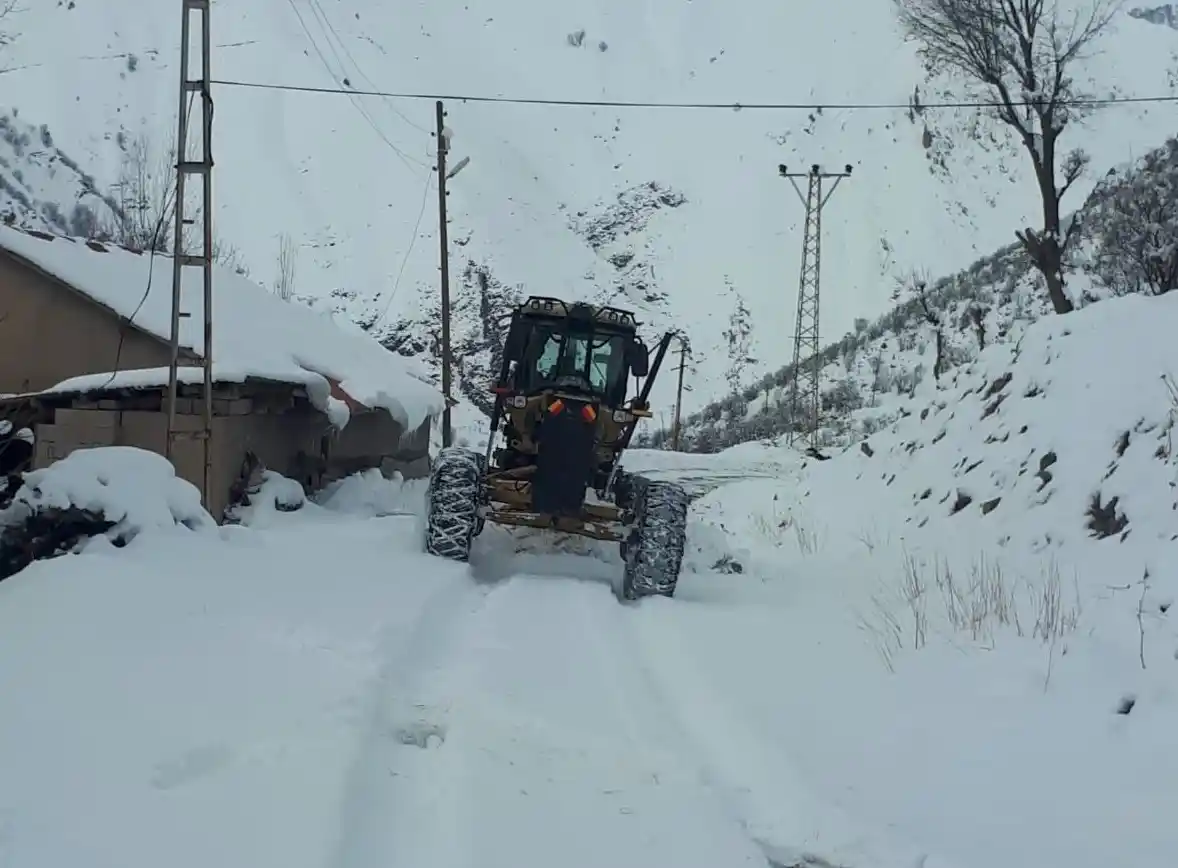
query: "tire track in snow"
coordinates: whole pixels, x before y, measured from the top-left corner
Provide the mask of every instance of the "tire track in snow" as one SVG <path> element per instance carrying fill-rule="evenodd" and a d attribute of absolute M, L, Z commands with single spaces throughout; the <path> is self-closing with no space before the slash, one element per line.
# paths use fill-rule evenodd
<path fill-rule="evenodd" d="M 752 845 L 741 855 L 751 864 L 760 864 L 764 855 L 763 845 L 748 835 L 747 825 L 742 817 L 734 813 L 717 789 L 716 781 L 707 768 L 699 764 L 697 750 L 684 731 L 677 712 L 654 680 L 653 675 L 629 634 L 631 616 L 638 612 L 629 607 L 619 612 L 586 608 L 580 611 L 586 626 L 585 634 L 597 657 L 608 662 L 604 668 L 614 673 L 613 696 L 621 715 L 628 723 L 631 741 L 637 745 L 645 745 L 674 757 L 673 763 L 690 770 L 690 776 L 698 785 L 701 801 L 725 823 L 737 829 L 740 837 Z M 640 707 L 642 715 L 635 713 Z"/>
<path fill-rule="evenodd" d="M 698 765 L 700 773 L 761 850 L 771 868 L 830 868 L 834 866 L 882 868 L 932 868 L 926 854 L 856 830 L 835 806 L 818 804 L 784 754 L 758 735 L 727 700 L 723 692 L 693 671 L 688 645 L 674 622 L 675 602 L 650 599 L 651 604 L 626 612 L 625 641 L 651 695 L 667 710 L 668 724 L 676 729 L 679 743 Z M 766 685 L 766 689 L 789 689 L 784 685 Z"/>
<path fill-rule="evenodd" d="M 465 798 L 478 809 L 465 812 L 460 834 L 470 855 L 462 864 L 453 850 L 440 855 L 422 850 L 420 865 L 532 866 L 557 864 L 563 868 L 600 868 L 604 865 L 673 865 L 677 868 L 765 868 L 765 859 L 739 827 L 718 812 L 713 796 L 673 754 L 659 746 L 658 730 L 663 725 L 617 651 L 619 605 L 605 584 L 569 578 L 515 575 L 500 585 L 466 650 L 480 654 L 478 677 L 467 676 L 463 706 L 453 731 L 453 747 L 461 753 Z"/>
<path fill-rule="evenodd" d="M 403 781 L 405 767 L 430 762 L 435 766 L 453 761 L 453 755 L 442 750 L 446 737 L 445 708 L 428 702 L 431 692 L 429 682 L 452 653 L 461 631 L 486 607 L 487 598 L 496 589 L 474 584 L 466 576 L 447 574 L 445 564 L 435 577 L 424 570 L 420 582 L 439 582 L 439 588 L 429 593 L 410 625 L 395 619 L 385 628 L 378 650 L 382 664 L 366 695 L 360 742 L 344 783 L 337 843 L 327 863 L 333 868 L 386 868 L 401 864 L 396 856 L 404 855 L 404 865 L 455 864 L 429 853 L 422 859 L 412 852 L 415 840 L 414 831 L 431 842 L 451 839 L 462 810 L 453 787 L 430 793 L 413 792 L 416 774 Z M 460 770 L 450 769 L 449 773 L 424 776 L 450 783 Z M 443 826 L 434 835 L 428 826 Z"/>

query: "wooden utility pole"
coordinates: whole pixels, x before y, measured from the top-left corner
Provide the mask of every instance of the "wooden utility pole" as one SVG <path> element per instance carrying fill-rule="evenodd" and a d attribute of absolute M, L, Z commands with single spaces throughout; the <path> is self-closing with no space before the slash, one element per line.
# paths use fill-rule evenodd
<path fill-rule="evenodd" d="M 824 207 L 841 180 L 851 176 L 852 166 L 848 163 L 840 174 L 825 172 L 815 163 L 807 173 L 790 173 L 785 165 L 779 165 L 779 176 L 789 179 L 805 208 L 805 218 L 796 319 L 791 392 L 789 441 L 792 446 L 799 433 L 807 433 L 811 448 L 817 448 L 820 406 L 820 383 L 821 365 L 819 335 L 820 286 L 822 212 Z M 808 179 L 807 193 L 803 195 L 796 181 L 799 177 Z M 823 193 L 823 180 L 834 179 L 830 189 Z M 798 429 L 803 409 L 807 411 L 803 430 Z M 803 371 L 803 359 L 807 367 Z"/>
<path fill-rule="evenodd" d="M 446 157 L 449 148 L 448 133 L 444 124 L 445 114 L 443 102 L 439 100 L 436 104 L 437 174 L 439 205 L 439 228 L 442 330 L 442 388 L 445 405 L 443 411 L 443 447 L 452 445 L 451 399 L 452 377 L 451 363 L 450 302 L 448 236 L 447 224 Z"/>
<path fill-rule="evenodd" d="M 211 32 L 209 18 L 210 0 L 182 0 L 181 49 L 174 212 L 172 299 L 167 413 L 166 456 L 175 464 L 176 441 L 197 439 L 203 442 L 202 500 L 208 508 L 211 483 L 213 396 L 213 303 L 212 158 L 211 153 L 213 106 L 210 87 Z M 196 431 L 177 428 L 177 413 L 181 338 L 180 322 L 193 314 L 183 308 L 183 281 L 185 268 L 201 268 L 203 278 L 203 347 L 198 351 L 193 340 L 197 367 L 203 368 L 202 428 Z M 191 254 L 186 248 L 186 228 L 198 221 L 188 218 L 186 198 L 186 180 L 189 175 L 201 176 L 201 200 L 197 219 L 200 223 L 200 252 Z M 189 156 L 188 137 L 190 102 L 200 94 L 202 134 L 198 156 Z M 200 12 L 200 68 L 198 74 L 193 74 L 191 44 L 193 15 Z"/>
<path fill-rule="evenodd" d="M 686 359 L 690 352 L 688 345 L 682 334 L 678 334 L 680 361 L 679 359 L 677 392 L 673 415 L 671 439 L 673 451 L 679 451 L 680 446 L 682 397 L 684 388 L 684 373 L 686 365 Z"/>

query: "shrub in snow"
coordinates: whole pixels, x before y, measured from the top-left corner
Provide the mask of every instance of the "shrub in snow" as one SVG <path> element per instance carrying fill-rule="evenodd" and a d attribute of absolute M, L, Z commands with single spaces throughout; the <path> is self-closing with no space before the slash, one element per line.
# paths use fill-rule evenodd
<path fill-rule="evenodd" d="M 264 469 L 259 464 L 255 473 L 249 477 L 250 481 L 235 502 L 226 510 L 225 519 L 226 523 L 248 526 L 262 524 L 275 513 L 286 513 L 298 511 L 306 505 L 306 496 L 301 484 L 274 471 Z"/>
<path fill-rule="evenodd" d="M 1089 212 L 1083 219 L 1084 232 L 1096 239 L 1092 268 L 1096 277 L 1116 295 L 1143 292 L 1159 296 L 1178 287 L 1178 139 L 1171 139 L 1163 147 L 1149 153 L 1134 168 L 1111 171 L 1091 194 Z"/>
<path fill-rule="evenodd" d="M 146 530 L 174 528 L 179 525 L 193 530 L 216 527 L 216 523 L 201 505 L 199 492 L 194 485 L 177 477 L 170 462 L 155 453 L 130 447 L 104 447 L 79 450 L 46 468 L 11 477 L 0 510 L 0 579 L 9 577 L 36 560 L 52 557 L 77 550 L 81 542 L 102 534 L 119 548 Z"/>

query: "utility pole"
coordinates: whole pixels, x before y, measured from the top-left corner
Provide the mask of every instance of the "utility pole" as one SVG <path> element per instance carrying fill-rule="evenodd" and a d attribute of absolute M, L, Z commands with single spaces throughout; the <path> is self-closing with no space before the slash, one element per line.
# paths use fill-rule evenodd
<path fill-rule="evenodd" d="M 180 440 L 201 440 L 203 445 L 202 499 L 207 507 L 209 503 L 211 477 L 213 400 L 213 306 L 212 157 L 211 152 L 213 108 L 210 86 L 211 31 L 209 22 L 210 0 L 182 0 L 181 48 L 174 213 L 173 266 L 170 356 L 167 410 L 166 456 L 175 464 L 176 443 Z M 203 348 L 196 355 L 203 370 L 203 427 L 199 430 L 177 430 L 181 320 L 191 318 L 192 311 L 183 310 L 183 289 L 185 269 L 201 268 L 203 279 Z M 198 156 L 189 156 L 188 139 L 190 105 L 200 95 L 202 133 Z M 187 217 L 186 180 L 191 174 L 201 177 L 201 199 L 197 221 Z M 198 75 L 192 69 L 192 18 L 200 13 L 200 65 Z M 200 221 L 200 252 L 191 254 L 186 248 L 186 227 Z"/>
<path fill-rule="evenodd" d="M 450 300 L 447 213 L 447 189 L 446 157 L 449 147 L 449 133 L 444 124 L 445 114 L 443 102 L 439 100 L 436 104 L 437 174 L 439 205 L 439 232 L 440 254 L 442 332 L 442 388 L 445 405 L 443 411 L 443 446 L 452 446 L 451 398 L 452 378 L 451 364 Z"/>
<path fill-rule="evenodd" d="M 798 295 L 790 404 L 791 424 L 788 443 L 794 444 L 799 433 L 798 426 L 804 404 L 808 404 L 808 416 L 804 430 L 809 436 L 809 446 L 816 450 L 819 425 L 821 364 L 819 338 L 820 282 L 822 214 L 824 207 L 841 180 L 851 176 L 852 166 L 848 163 L 840 173 L 825 172 L 815 163 L 807 173 L 790 173 L 785 165 L 779 165 L 779 175 L 789 180 L 806 208 Z M 807 193 L 803 194 L 797 182 L 797 178 L 806 178 L 808 182 Z M 831 179 L 835 181 L 824 194 L 823 181 Z M 804 358 L 808 361 L 805 370 L 802 364 Z"/>
<path fill-rule="evenodd" d="M 684 374 L 687 358 L 690 354 L 690 348 L 682 333 L 676 335 L 679 342 L 679 360 L 677 392 L 672 423 L 671 435 L 672 451 L 679 451 L 680 446 L 682 397 L 684 389 Z"/>

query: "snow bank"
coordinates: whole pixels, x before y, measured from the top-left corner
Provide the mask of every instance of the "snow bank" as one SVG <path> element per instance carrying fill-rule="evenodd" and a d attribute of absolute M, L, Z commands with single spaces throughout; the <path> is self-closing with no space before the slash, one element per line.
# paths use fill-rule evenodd
<path fill-rule="evenodd" d="M 332 482 L 309 498 L 299 483 L 271 470 L 262 470 L 256 487 L 246 492 L 245 501 L 230 512 L 229 519 L 233 525 L 255 529 L 289 529 L 301 527 L 312 533 L 330 525 L 395 516 L 423 517 L 424 497 L 428 479 L 406 480 L 398 473 L 387 479 L 379 470 L 369 469 Z"/>
<path fill-rule="evenodd" d="M 352 323 L 284 300 L 225 267 L 214 271 L 214 378 L 221 382 L 239 382 L 251 377 L 306 385 L 318 406 L 337 420 L 346 422 L 344 402 L 331 400 L 332 380 L 350 397 L 367 406 L 384 408 L 409 429 L 441 411 L 441 397 L 413 362 L 388 351 Z M 24 232 L 0 226 L 0 245 L 81 291 L 148 332 L 167 341 L 170 334 L 172 261 L 169 257 L 135 253 L 116 246 Z M 181 344 L 203 354 L 203 291 L 199 270 L 189 268 L 183 288 L 183 309 L 190 315 L 181 320 Z M 55 386 L 55 392 L 166 384 L 167 368 L 122 372 L 113 381 L 108 373 L 76 378 Z"/>
<path fill-rule="evenodd" d="M 691 665 L 725 690 L 716 700 L 750 711 L 750 725 L 786 742 L 803 782 L 819 797 L 837 802 L 865 829 L 884 827 L 964 866 L 1019 864 L 1095 868 L 1115 862 L 1162 866 L 1173 861 L 1172 819 L 1167 813 L 1178 765 L 1170 746 L 1178 715 L 1173 685 L 1178 644 L 1178 543 L 1174 542 L 1178 465 L 1171 439 L 1178 403 L 1162 377 L 1178 373 L 1178 297 L 1116 299 L 1036 323 L 1016 345 L 995 346 L 907 405 L 893 426 L 826 462 L 809 461 L 774 479 L 747 479 L 706 494 L 697 504 L 694 540 L 713 549 L 727 544 L 745 567 L 741 575 L 702 569 L 681 581 L 680 599 L 755 602 L 744 615 L 728 601 L 725 615 L 744 629 L 723 630 L 714 616 L 688 629 Z M 778 637 L 752 627 L 753 610 L 764 611 Z"/>
<path fill-rule="evenodd" d="M 227 522 L 247 527 L 257 527 L 273 525 L 278 516 L 299 511 L 308 503 L 301 484 L 272 470 L 261 470 L 260 481 L 257 487 L 246 492 L 244 502 L 234 506 L 227 515 Z"/>
<path fill-rule="evenodd" d="M 400 473 L 395 473 L 391 479 L 384 477 L 380 470 L 370 469 L 331 483 L 316 497 L 317 504 L 332 512 L 359 517 L 378 517 L 398 515 L 418 515 L 423 513 L 428 479 L 405 480 Z"/>
<path fill-rule="evenodd" d="M 162 456 L 138 448 L 117 446 L 79 449 L 48 467 L 26 473 L 22 485 L 9 505 L 0 511 L 0 526 L 9 527 L 36 511 L 75 508 L 94 512 L 117 524 L 111 534 L 125 540 L 145 530 L 168 529 L 181 525 L 195 530 L 217 526 L 202 506 L 198 489 L 190 483 L 176 476 L 172 465 Z"/>
<path fill-rule="evenodd" d="M 76 451 L 47 468 L 24 474 L 23 482 L 0 512 L 0 579 L 24 569 L 32 561 L 65 553 L 99 534 L 120 547 L 146 531 L 166 530 L 181 526 L 194 530 L 216 528 L 216 523 L 201 505 L 199 490 L 176 476 L 171 463 L 157 454 L 130 447 L 103 447 Z"/>

